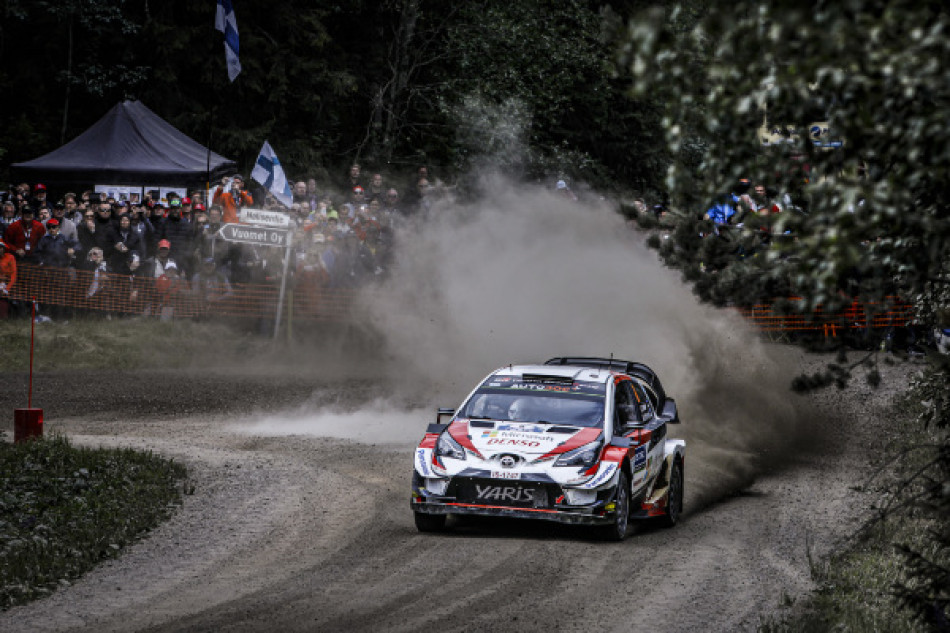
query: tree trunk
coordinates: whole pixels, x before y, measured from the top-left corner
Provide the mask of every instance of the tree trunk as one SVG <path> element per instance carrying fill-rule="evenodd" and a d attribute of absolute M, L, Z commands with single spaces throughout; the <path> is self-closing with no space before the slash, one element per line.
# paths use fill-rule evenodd
<path fill-rule="evenodd" d="M 73 17 L 70 16 L 68 24 L 67 64 L 66 83 L 63 119 L 61 131 L 60 145 L 65 144 L 69 110 L 72 78 L 73 37 Z"/>

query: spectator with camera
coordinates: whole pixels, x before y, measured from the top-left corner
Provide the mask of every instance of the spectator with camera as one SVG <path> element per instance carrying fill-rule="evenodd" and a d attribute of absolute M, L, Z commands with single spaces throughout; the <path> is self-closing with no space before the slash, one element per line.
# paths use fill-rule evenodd
<path fill-rule="evenodd" d="M 215 192 L 212 199 L 213 204 L 222 206 L 223 212 L 223 222 L 228 223 L 235 223 L 239 221 L 240 208 L 254 205 L 254 199 L 246 189 L 243 177 L 236 174 L 229 179 L 225 178 Z"/>

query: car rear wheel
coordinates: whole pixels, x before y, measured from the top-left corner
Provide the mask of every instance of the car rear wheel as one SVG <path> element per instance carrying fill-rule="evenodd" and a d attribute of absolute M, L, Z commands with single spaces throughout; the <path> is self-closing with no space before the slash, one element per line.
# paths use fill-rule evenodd
<path fill-rule="evenodd" d="M 446 514 L 430 514 L 418 512 L 414 512 L 415 525 L 420 532 L 439 532 L 445 530 L 446 518 Z"/>
<path fill-rule="evenodd" d="M 661 522 L 664 527 L 674 527 L 678 522 L 682 513 L 684 488 L 684 481 L 682 465 L 679 459 L 674 459 L 670 476 L 666 513 L 662 518 Z"/>
<path fill-rule="evenodd" d="M 617 542 L 624 540 L 628 535 L 630 528 L 630 495 L 628 479 L 625 473 L 621 471 L 618 481 L 617 494 L 615 500 L 615 510 L 613 523 L 600 527 L 600 536 L 605 540 Z"/>

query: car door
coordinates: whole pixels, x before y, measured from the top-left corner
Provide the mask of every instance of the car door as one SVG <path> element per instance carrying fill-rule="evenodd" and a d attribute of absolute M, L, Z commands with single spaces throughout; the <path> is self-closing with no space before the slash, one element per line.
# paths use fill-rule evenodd
<path fill-rule="evenodd" d="M 631 385 L 634 397 L 637 403 L 637 407 L 643 427 L 650 431 L 650 438 L 646 446 L 646 460 L 645 477 L 646 481 L 652 481 L 662 467 L 664 447 L 666 436 L 666 424 L 656 414 L 655 406 L 656 396 L 649 387 L 637 381 L 633 381 Z"/>

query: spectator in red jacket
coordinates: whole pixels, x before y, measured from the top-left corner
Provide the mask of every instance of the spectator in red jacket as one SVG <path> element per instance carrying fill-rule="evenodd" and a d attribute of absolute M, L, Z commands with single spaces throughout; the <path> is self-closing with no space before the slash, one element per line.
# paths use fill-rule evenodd
<path fill-rule="evenodd" d="M 37 262 L 36 248 L 40 238 L 47 232 L 42 223 L 35 220 L 33 209 L 27 205 L 21 211 L 21 218 L 7 227 L 4 240 L 14 252 L 18 261 L 25 262 Z"/>
<path fill-rule="evenodd" d="M 0 318 L 7 318 L 10 306 L 9 293 L 16 281 L 17 267 L 15 257 L 9 252 L 6 244 L 0 240 Z"/>

